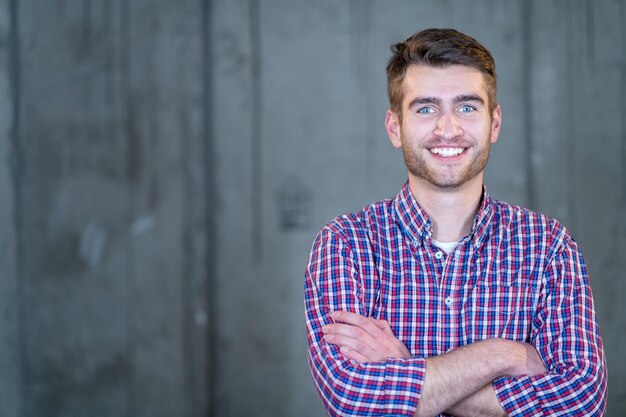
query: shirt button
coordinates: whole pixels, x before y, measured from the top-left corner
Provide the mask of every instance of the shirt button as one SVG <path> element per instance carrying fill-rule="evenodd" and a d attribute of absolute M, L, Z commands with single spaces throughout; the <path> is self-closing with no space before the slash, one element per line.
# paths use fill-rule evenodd
<path fill-rule="evenodd" d="M 451 297 L 446 297 L 444 301 L 444 303 L 447 305 L 445 306 L 451 307 L 453 303 L 453 301 Z"/>
<path fill-rule="evenodd" d="M 441 259 L 443 256 L 442 252 L 440 251 L 436 252 L 435 255 L 436 259 Z"/>

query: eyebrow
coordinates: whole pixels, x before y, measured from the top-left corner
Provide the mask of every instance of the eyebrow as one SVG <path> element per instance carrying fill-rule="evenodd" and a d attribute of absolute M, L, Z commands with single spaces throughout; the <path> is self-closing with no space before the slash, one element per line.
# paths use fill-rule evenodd
<path fill-rule="evenodd" d="M 418 97 L 414 99 L 409 103 L 408 108 L 410 109 L 422 104 L 433 104 L 440 105 L 442 101 L 440 98 L 434 97 Z"/>
<path fill-rule="evenodd" d="M 417 97 L 409 103 L 408 108 L 410 109 L 416 106 L 424 104 L 430 104 L 441 105 L 442 101 L 441 98 L 435 97 Z M 483 99 L 480 96 L 472 94 L 464 94 L 454 97 L 454 103 L 467 102 L 477 102 L 484 105 L 485 103 Z"/>
<path fill-rule="evenodd" d="M 470 94 L 468 95 L 460 95 L 455 98 L 455 103 L 472 101 L 477 102 L 481 104 L 485 104 L 484 100 L 479 96 L 477 95 Z"/>

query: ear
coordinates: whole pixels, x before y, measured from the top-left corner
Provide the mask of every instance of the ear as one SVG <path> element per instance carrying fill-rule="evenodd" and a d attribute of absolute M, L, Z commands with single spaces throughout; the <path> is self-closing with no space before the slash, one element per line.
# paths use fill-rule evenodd
<path fill-rule="evenodd" d="M 402 144 L 401 142 L 400 127 L 400 123 L 398 115 L 390 109 L 386 113 L 385 124 L 386 130 L 390 140 L 392 144 L 395 148 L 401 148 Z"/>
<path fill-rule="evenodd" d="M 495 143 L 497 142 L 501 126 L 502 117 L 501 113 L 501 109 L 499 105 L 497 105 L 492 114 L 491 133 L 491 143 Z"/>

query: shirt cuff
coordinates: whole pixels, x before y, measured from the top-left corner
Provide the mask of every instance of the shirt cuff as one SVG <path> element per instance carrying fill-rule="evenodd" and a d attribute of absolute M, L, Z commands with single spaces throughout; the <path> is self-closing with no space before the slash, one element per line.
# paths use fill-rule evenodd
<path fill-rule="evenodd" d="M 385 373 L 385 393 L 387 410 L 385 415 L 396 416 L 400 415 L 405 416 L 414 416 L 421 396 L 426 364 L 424 358 L 415 358 L 407 359 L 391 358 L 386 360 Z"/>
<path fill-rule="evenodd" d="M 543 414 L 539 401 L 539 398 L 529 376 L 514 378 L 498 378 L 492 383 L 497 397 L 500 403 L 509 416 L 534 416 Z"/>

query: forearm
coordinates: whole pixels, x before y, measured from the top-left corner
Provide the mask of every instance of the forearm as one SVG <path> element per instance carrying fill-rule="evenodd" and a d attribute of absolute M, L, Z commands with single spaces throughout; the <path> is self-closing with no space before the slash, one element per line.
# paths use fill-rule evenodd
<path fill-rule="evenodd" d="M 445 354 L 423 359 L 422 374 L 417 382 L 420 387 L 415 406 L 420 406 L 417 415 L 435 415 L 445 410 L 463 411 L 462 415 L 503 415 L 504 411 L 492 387 L 492 381 L 503 376 L 536 375 L 547 372 L 542 361 L 534 347 L 531 344 L 496 338 L 479 342 L 462 347 Z M 323 326 L 324 340 L 329 345 L 336 345 L 347 359 L 360 364 L 380 365 L 389 364 L 390 358 L 415 359 L 393 334 L 387 322 L 365 317 L 349 312 L 337 311 L 331 314 L 335 323 Z M 397 349 L 398 343 L 405 349 Z"/>
<path fill-rule="evenodd" d="M 502 407 L 495 393 L 492 383 L 489 383 L 477 392 L 462 400 L 446 410 L 446 413 L 452 415 L 459 417 L 506 417 L 507 414 Z"/>
<path fill-rule="evenodd" d="M 544 300 L 538 307 L 535 322 L 542 324 L 533 330 L 532 341 L 549 371 L 541 375 L 496 379 L 493 385 L 499 400 L 503 407 L 511 414 L 521 410 L 530 415 L 574 415 L 582 417 L 603 416 L 606 408 L 607 380 L 606 366 L 603 346 L 596 319 L 591 290 L 582 258 L 575 244 L 570 241 L 555 256 L 544 272 L 546 285 Z"/>
<path fill-rule="evenodd" d="M 423 358 L 399 359 L 391 359 L 385 362 L 359 364 L 339 357 L 326 348 L 320 349 L 313 345 L 309 353 L 309 362 L 313 378 L 323 403 L 330 416 L 374 415 L 378 416 L 395 415 L 412 415 L 417 406 L 420 395 L 423 378 L 425 362 Z"/>
<path fill-rule="evenodd" d="M 492 339 L 471 344 L 442 355 L 426 359 L 426 368 L 421 395 L 416 416 L 432 416 L 437 415 L 448 409 L 458 410 L 454 406 L 462 406 L 464 399 L 468 401 L 466 405 L 473 404 L 488 397 L 489 392 L 482 392 L 483 388 L 497 378 L 516 374 L 516 370 L 513 364 L 519 363 L 519 357 L 513 359 L 509 356 L 516 354 L 517 350 L 516 342 L 500 339 Z"/>

